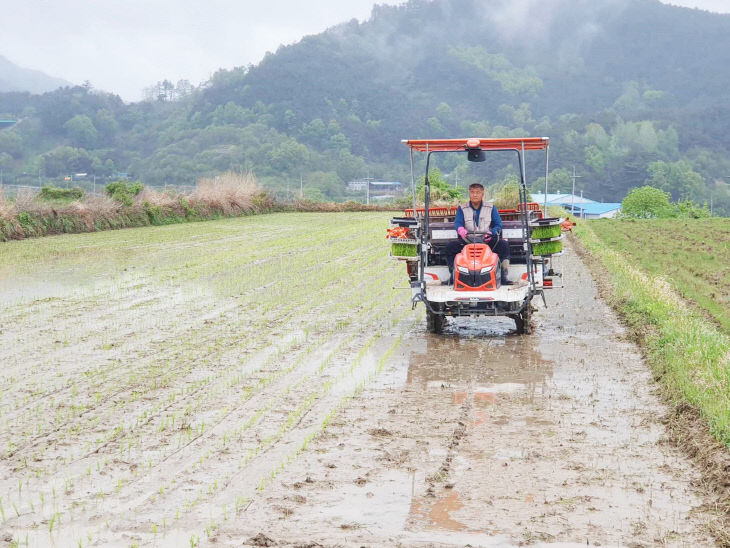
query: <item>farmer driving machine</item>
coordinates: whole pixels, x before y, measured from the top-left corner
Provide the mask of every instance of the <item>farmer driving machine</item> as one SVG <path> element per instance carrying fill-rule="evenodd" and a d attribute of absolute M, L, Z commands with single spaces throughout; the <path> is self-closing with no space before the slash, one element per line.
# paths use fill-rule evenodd
<path fill-rule="evenodd" d="M 405 210 L 403 217 L 392 218 L 388 236 L 392 244 L 391 257 L 406 262 L 414 308 L 420 301 L 427 309 L 427 331 L 434 333 L 442 332 L 447 317 L 472 316 L 507 316 L 514 319 L 518 333 L 529 333 L 533 297 L 540 295 L 545 303 L 544 290 L 558 286 L 561 276 L 553 270 L 552 258 L 562 253 L 561 219 L 547 217 L 547 208 L 543 213 L 538 204 L 528 202 L 525 169 L 525 153 L 529 150 L 545 152 L 545 176 L 547 189 L 549 138 L 512 138 L 497 139 L 404 140 L 410 151 L 414 208 Z M 466 153 L 469 161 L 483 162 L 487 151 L 511 152 L 516 155 L 519 166 L 519 203 L 516 209 L 499 210 L 503 226 L 501 235 L 476 232 L 458 234 L 454 227 L 457 207 L 431 207 L 429 173 L 432 155 L 449 152 Z M 416 152 L 426 153 L 426 166 L 424 208 L 416 208 L 414 156 Z M 497 255 L 485 241 L 485 235 L 490 244 L 489 237 L 503 238 L 510 247 L 511 263 L 503 284 L 502 265 Z M 446 249 L 449 243 L 461 239 L 465 245 L 455 259 L 451 270 L 446 257 Z"/>

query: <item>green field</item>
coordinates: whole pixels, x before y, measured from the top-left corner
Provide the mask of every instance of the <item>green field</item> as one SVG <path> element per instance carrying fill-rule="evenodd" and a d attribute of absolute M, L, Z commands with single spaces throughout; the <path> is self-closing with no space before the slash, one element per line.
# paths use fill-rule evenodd
<path fill-rule="evenodd" d="M 728 333 L 728 296 L 730 255 L 728 249 L 730 223 L 725 219 L 700 220 L 651 220 L 639 221 L 605 220 L 578 223 L 574 233 L 585 247 L 605 268 L 601 272 L 611 293 L 612 304 L 619 310 L 644 349 L 656 377 L 665 389 L 665 394 L 679 410 L 688 406 L 706 421 L 709 431 L 720 441 L 730 448 L 730 337 Z"/>
<path fill-rule="evenodd" d="M 591 221 L 589 225 L 599 238 L 650 275 L 662 277 L 686 299 L 694 303 L 703 310 L 726 331 L 730 333 L 730 218 L 715 218 L 714 219 L 612 220 Z"/>
<path fill-rule="evenodd" d="M 418 316 L 410 311 L 407 292 L 392 289 L 404 283 L 403 265 L 389 260 L 385 231 L 389 213 L 291 213 L 8 242 L 0 245 L 0 446 L 3 472 L 0 476 L 0 529 L 33 546 L 118 543 L 124 530 L 150 545 L 163 534 L 170 545 L 190 546 L 239 511 L 300 453 L 346 402 L 380 370 Z"/>

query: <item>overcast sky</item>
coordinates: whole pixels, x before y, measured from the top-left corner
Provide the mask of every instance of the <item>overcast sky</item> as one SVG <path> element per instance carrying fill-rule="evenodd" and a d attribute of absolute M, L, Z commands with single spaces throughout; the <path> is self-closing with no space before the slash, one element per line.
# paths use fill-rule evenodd
<path fill-rule="evenodd" d="M 0 34 L 0 54 L 19 66 L 35 69 L 75 83 L 90 81 L 94 87 L 117 93 L 129 102 L 141 99 L 142 89 L 164 79 L 175 81 L 187 79 L 197 86 L 218 69 L 257 63 L 267 51 L 275 51 L 278 45 L 292 43 L 306 35 L 318 33 L 333 25 L 355 18 L 362 20 L 368 19 L 373 4 L 401 4 L 404 0 L 307 0 L 276 0 L 267 2 L 254 0 L 0 0 L 2 7 L 2 30 Z M 730 0 L 661 0 L 673 4 L 730 14 Z"/>

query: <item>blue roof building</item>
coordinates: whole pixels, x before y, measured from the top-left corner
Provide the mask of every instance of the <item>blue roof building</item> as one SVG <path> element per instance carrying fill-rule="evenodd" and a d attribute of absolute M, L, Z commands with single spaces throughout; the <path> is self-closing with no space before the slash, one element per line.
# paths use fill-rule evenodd
<path fill-rule="evenodd" d="M 615 217 L 621 208 L 621 203 L 603 203 L 570 194 L 547 194 L 530 192 L 532 200 L 542 206 L 547 201 L 547 206 L 559 206 L 575 216 L 588 219 L 607 218 Z"/>
<path fill-rule="evenodd" d="M 530 192 L 533 201 L 540 204 L 544 204 L 547 196 L 547 205 L 558 205 L 562 206 L 569 205 L 572 203 L 598 203 L 592 200 L 578 196 L 574 196 L 570 194 L 563 194 L 547 193 L 549 194 Z"/>
<path fill-rule="evenodd" d="M 616 216 L 621 211 L 621 203 L 596 203 L 580 204 L 575 204 L 571 213 L 575 216 L 587 219 L 612 218 Z M 570 212 L 570 206 L 568 205 L 565 209 Z"/>

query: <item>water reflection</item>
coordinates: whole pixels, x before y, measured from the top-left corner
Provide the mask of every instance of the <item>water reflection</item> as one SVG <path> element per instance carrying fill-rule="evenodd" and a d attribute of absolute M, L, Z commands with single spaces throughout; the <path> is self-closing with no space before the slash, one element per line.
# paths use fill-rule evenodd
<path fill-rule="evenodd" d="M 493 404 L 498 394 L 524 393 L 531 399 L 537 395 L 544 394 L 547 388 L 546 382 L 552 375 L 552 362 L 544 359 L 536 348 L 532 337 L 494 335 L 493 331 L 486 331 L 480 335 L 464 337 L 460 333 L 440 335 L 424 334 L 413 339 L 410 344 L 410 353 L 406 383 L 422 392 L 447 389 L 451 390 L 455 404 L 461 404 L 468 394 L 478 406 Z"/>
<path fill-rule="evenodd" d="M 500 401 L 517 398 L 528 404 L 547 395 L 553 372 L 553 362 L 546 360 L 536 347 L 536 337 L 511 336 L 512 322 L 500 319 L 485 322 L 471 321 L 452 325 L 444 335 L 416 334 L 410 342 L 406 383 L 409 388 L 443 405 L 445 399 L 453 405 L 469 409 L 465 426 L 466 432 L 481 437 L 492 435 L 493 428 L 503 424 L 525 424 L 529 417 L 501 416 Z M 498 531 L 483 530 L 475 531 L 460 521 L 460 511 L 464 508 L 459 486 L 437 483 L 434 489 L 412 499 L 407 529 L 417 531 L 424 525 L 427 530 L 452 534 L 479 534 L 487 536 L 498 535 Z M 501 462 L 523 457 L 523 448 L 505 447 L 494 447 L 482 453 L 465 452 L 452 441 L 444 458 L 444 463 L 461 462 L 460 466 L 468 468 L 470 459 L 493 459 Z"/>

